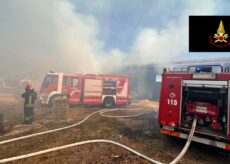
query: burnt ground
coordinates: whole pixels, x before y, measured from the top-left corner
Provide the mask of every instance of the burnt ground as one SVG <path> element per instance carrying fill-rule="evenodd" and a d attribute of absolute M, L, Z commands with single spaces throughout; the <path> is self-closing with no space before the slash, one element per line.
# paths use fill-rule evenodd
<path fill-rule="evenodd" d="M 110 118 L 102 117 L 98 114 L 95 114 L 84 123 L 75 127 L 61 131 L 34 137 L 2 145 L 0 145 L 0 159 L 34 152 L 45 149 L 81 141 L 92 139 L 110 139 L 124 144 L 156 160 L 167 163 L 174 159 L 184 146 L 185 141 L 177 138 L 169 137 L 159 133 L 159 129 L 157 121 L 157 111 L 150 112 L 152 113 L 132 118 Z M 102 108 L 96 107 L 86 107 L 82 106 L 72 107 L 68 110 L 67 120 L 59 120 L 53 117 L 53 111 L 48 107 L 37 107 L 35 110 L 35 122 L 31 125 L 22 125 L 23 119 L 23 106 L 21 101 L 14 102 L 13 100 L 5 102 L 0 101 L 0 113 L 4 113 L 4 118 L 5 132 L 0 133 L 0 140 L 4 140 L 24 135 L 47 130 L 72 124 L 81 120 L 89 114 Z M 121 148 L 114 145 L 102 143 L 94 143 L 96 144 L 83 145 L 62 150 L 38 156 L 16 161 L 11 163 L 85 163 L 148 163 L 148 162 L 137 156 Z M 188 164 L 204 163 L 225 164 L 230 163 L 230 153 L 224 150 L 202 144 L 192 143 L 188 151 L 180 162 Z M 106 113 L 109 115 L 131 115 L 151 110 L 143 107 L 141 111 L 117 111 L 113 113 Z M 136 106 L 131 105 L 123 108 L 128 109 L 137 108 Z"/>

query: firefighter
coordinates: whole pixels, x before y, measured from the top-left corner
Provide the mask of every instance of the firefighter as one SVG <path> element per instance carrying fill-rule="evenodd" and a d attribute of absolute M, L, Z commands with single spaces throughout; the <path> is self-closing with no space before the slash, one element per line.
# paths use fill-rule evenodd
<path fill-rule="evenodd" d="M 25 91 L 22 95 L 22 99 L 23 98 L 25 99 L 24 104 L 24 124 L 32 124 L 34 117 L 34 107 L 35 101 L 37 97 L 37 93 L 34 90 L 31 83 L 27 83 L 25 86 Z"/>

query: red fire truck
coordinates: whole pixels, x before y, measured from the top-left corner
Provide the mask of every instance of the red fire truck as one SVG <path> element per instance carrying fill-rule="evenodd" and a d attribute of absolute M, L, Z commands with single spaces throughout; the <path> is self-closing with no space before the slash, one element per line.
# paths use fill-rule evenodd
<path fill-rule="evenodd" d="M 230 151 L 230 78 L 229 67 L 224 67 L 220 65 L 201 65 L 199 66 L 189 66 L 183 71 L 176 69 L 172 71 L 164 69 L 162 76 L 162 81 L 158 119 L 161 133 L 181 138 L 187 138 L 194 117 L 197 117 L 197 125 L 193 139 L 193 141 L 222 148 Z"/>
<path fill-rule="evenodd" d="M 54 98 L 55 98 L 61 95 L 64 95 L 68 97 L 70 105 L 83 104 L 93 104 L 97 105 L 102 104 L 106 107 L 112 107 L 113 105 L 117 105 L 128 104 L 130 100 L 130 82 L 127 76 L 107 74 L 101 75 L 83 75 L 77 74 L 55 73 L 47 73 L 41 86 L 40 91 L 40 99 L 42 104 L 48 104 L 52 105 Z"/>

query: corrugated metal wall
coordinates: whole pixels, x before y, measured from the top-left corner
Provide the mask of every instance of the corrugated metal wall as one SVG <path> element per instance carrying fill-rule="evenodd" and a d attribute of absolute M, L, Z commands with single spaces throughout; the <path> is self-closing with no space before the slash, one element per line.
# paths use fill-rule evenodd
<path fill-rule="evenodd" d="M 131 80 L 131 88 L 132 98 L 135 99 L 146 99 L 159 100 L 160 90 L 161 83 L 160 82 L 156 82 L 156 76 L 161 74 L 161 72 L 158 66 L 150 65 L 152 66 L 129 66 L 123 69 L 120 73 L 123 74 L 130 76 Z"/>

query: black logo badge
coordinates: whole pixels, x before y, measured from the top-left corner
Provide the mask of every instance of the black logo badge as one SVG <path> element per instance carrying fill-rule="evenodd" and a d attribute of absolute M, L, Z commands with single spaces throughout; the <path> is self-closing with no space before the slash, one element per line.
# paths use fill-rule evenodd
<path fill-rule="evenodd" d="M 189 16 L 189 51 L 192 52 L 230 52 L 230 42 L 229 38 L 230 30 L 230 16 Z"/>

